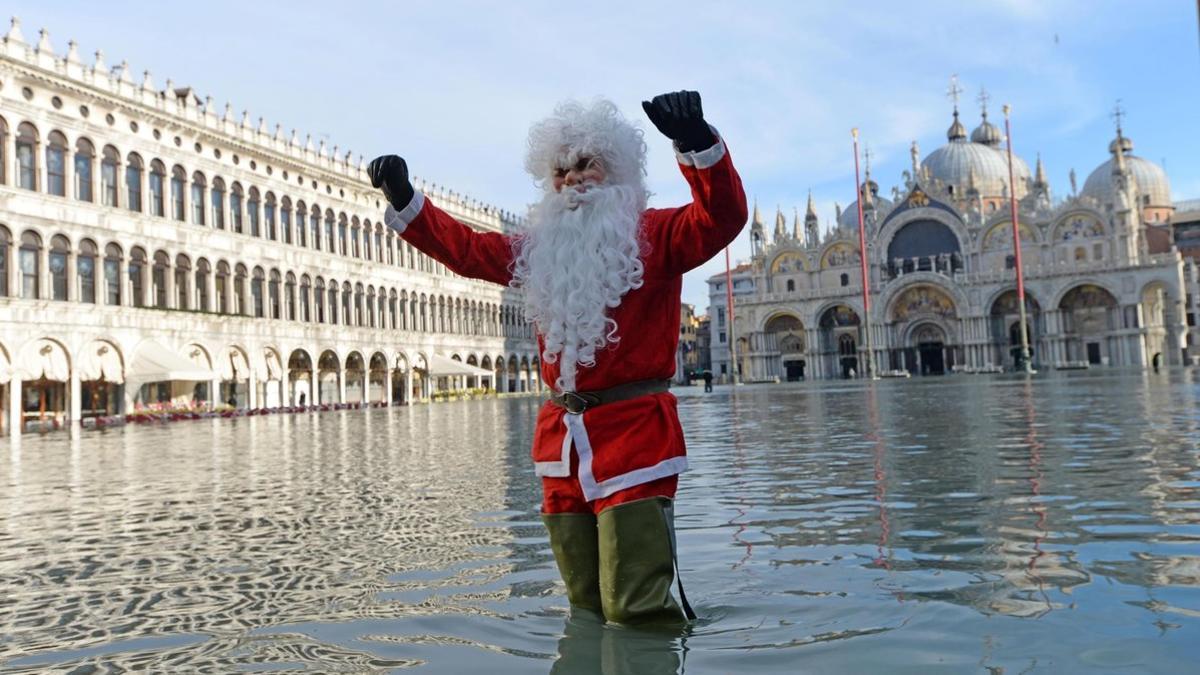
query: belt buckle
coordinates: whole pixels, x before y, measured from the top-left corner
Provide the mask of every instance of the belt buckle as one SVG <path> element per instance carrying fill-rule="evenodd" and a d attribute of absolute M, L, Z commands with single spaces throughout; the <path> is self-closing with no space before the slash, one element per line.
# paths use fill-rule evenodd
<path fill-rule="evenodd" d="M 577 415 L 581 415 L 588 409 L 589 405 L 588 400 L 576 392 L 572 391 L 562 392 L 563 406 L 566 410 L 567 414 Z"/>

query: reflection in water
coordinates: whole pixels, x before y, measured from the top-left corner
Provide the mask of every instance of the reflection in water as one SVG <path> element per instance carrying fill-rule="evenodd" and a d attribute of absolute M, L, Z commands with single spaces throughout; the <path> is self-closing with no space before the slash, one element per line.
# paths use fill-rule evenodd
<path fill-rule="evenodd" d="M 678 392 L 693 467 L 681 482 L 676 517 L 683 577 L 701 618 L 686 637 L 654 635 L 570 617 L 538 513 L 539 493 L 527 455 L 537 400 L 510 399 L 380 410 L 216 420 L 24 439 L 0 464 L 0 668 L 8 672 L 87 672 L 92 668 L 195 672 L 377 672 L 419 668 L 422 672 L 687 673 L 770 672 L 925 672 L 930 662 L 950 672 L 1187 671 L 1200 650 L 1200 415 L 1195 371 L 1158 374 L 1085 373 L 1034 378 L 956 377 L 901 382 L 805 384 Z"/>

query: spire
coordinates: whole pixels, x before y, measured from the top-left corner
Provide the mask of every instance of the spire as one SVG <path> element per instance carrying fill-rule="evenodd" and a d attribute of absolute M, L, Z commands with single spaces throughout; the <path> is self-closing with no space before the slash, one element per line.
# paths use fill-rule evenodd
<path fill-rule="evenodd" d="M 802 241 L 801 235 L 802 231 L 798 212 L 798 208 L 794 207 L 794 213 L 792 234 L 792 238 L 797 241 Z"/>
<path fill-rule="evenodd" d="M 763 225 L 759 208 L 756 197 L 755 197 L 752 220 L 752 225 L 756 225 L 761 228 Z"/>
<path fill-rule="evenodd" d="M 947 97 L 951 99 L 953 104 L 953 123 L 947 131 L 947 138 L 951 141 L 959 141 L 967 139 L 967 133 L 965 128 L 959 120 L 959 114 L 958 105 L 959 97 L 963 90 L 958 84 L 957 73 L 951 76 L 949 88 L 947 90 Z"/>
<path fill-rule="evenodd" d="M 5 36 L 5 41 L 9 43 L 24 44 L 24 38 L 20 28 L 21 23 L 19 17 L 13 16 L 11 19 L 11 24 L 10 29 Z"/>
<path fill-rule="evenodd" d="M 1039 152 L 1037 156 L 1035 172 L 1035 185 L 1044 186 L 1048 184 L 1043 162 L 1042 161 Z"/>
<path fill-rule="evenodd" d="M 95 53 L 95 59 L 93 69 L 93 73 L 102 73 L 107 74 L 107 67 L 104 60 L 104 51 L 98 48 Z"/>
<path fill-rule="evenodd" d="M 812 194 L 810 189 L 806 208 L 805 225 L 807 245 L 813 247 L 819 245 L 820 234 L 819 233 L 819 223 Z"/>
<path fill-rule="evenodd" d="M 776 221 L 775 226 L 775 241 L 777 242 L 786 238 L 786 220 L 782 212 L 781 207 L 777 205 Z"/>
<path fill-rule="evenodd" d="M 1124 136 L 1123 133 L 1121 121 L 1125 114 L 1120 104 L 1120 99 L 1118 99 L 1110 116 L 1114 119 L 1116 128 L 1116 137 L 1109 147 L 1110 152 L 1116 156 L 1118 145 L 1123 153 L 1130 153 L 1133 149 L 1133 144 L 1132 140 Z"/>
<path fill-rule="evenodd" d="M 118 79 L 122 82 L 130 84 L 133 84 L 133 80 L 131 75 L 131 71 L 127 60 L 123 60 L 117 68 L 119 74 Z"/>
<path fill-rule="evenodd" d="M 987 106 L 990 96 L 982 87 L 977 98 L 980 104 L 981 114 L 981 123 L 971 134 L 970 141 L 998 149 L 1004 140 L 1003 134 L 999 128 L 988 120 Z"/>
<path fill-rule="evenodd" d="M 952 124 L 947 131 L 947 139 L 950 141 L 962 141 L 968 138 L 966 130 L 959 120 L 959 114 L 957 108 L 953 113 L 953 119 Z"/>
<path fill-rule="evenodd" d="M 1124 175 L 1127 170 L 1127 166 L 1125 160 L 1124 148 L 1120 142 L 1122 140 L 1119 136 L 1117 140 L 1118 141 L 1114 149 L 1114 154 L 1115 160 L 1113 164 L 1113 174 L 1115 175 L 1119 174 Z"/>
<path fill-rule="evenodd" d="M 53 55 L 53 49 L 50 42 L 48 31 L 44 28 L 39 31 L 39 41 L 35 49 L 40 54 L 44 54 Z"/>

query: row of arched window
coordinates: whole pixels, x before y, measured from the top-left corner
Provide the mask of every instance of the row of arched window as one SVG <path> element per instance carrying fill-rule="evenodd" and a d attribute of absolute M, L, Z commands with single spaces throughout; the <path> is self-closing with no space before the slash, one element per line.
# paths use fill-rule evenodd
<path fill-rule="evenodd" d="M 214 264 L 204 257 L 172 256 L 161 250 L 150 253 L 142 247 L 134 246 L 127 253 L 118 243 L 109 243 L 102 248 L 92 239 L 81 239 L 75 248 L 64 234 L 54 235 L 46 247 L 40 234 L 27 229 L 16 242 L 7 228 L 0 225 L 0 296 L 118 306 L 146 307 L 347 326 L 502 337 L 531 337 L 519 306 L 494 304 L 335 279 L 219 260 Z"/>
<path fill-rule="evenodd" d="M 89 138 L 79 137 L 71 148 L 65 135 L 57 130 L 49 132 L 44 143 L 44 166 L 39 161 L 42 143 L 36 126 L 24 121 L 17 128 L 11 147 L 15 153 L 15 187 L 66 198 L 69 194 L 75 200 L 142 213 L 157 217 L 251 236 L 333 254 L 444 275 L 450 272 L 441 264 L 407 244 L 382 223 L 282 196 L 234 181 L 228 183 L 220 176 L 209 177 L 199 170 L 189 172 L 177 163 L 168 170 L 166 163 L 154 158 L 148 164 L 136 151 L 123 155 L 112 145 L 105 145 L 98 151 Z M 9 127 L 0 116 L 0 184 L 8 184 Z"/>

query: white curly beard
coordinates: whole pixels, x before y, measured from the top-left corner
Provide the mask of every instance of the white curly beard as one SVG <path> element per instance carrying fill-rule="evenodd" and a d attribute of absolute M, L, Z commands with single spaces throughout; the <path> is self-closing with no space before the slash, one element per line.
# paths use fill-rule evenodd
<path fill-rule="evenodd" d="M 560 375 L 554 385 L 558 391 L 575 391 L 577 368 L 594 366 L 596 351 L 618 341 L 617 324 L 608 314 L 628 291 L 642 286 L 643 269 L 639 228 L 645 200 L 644 192 L 628 185 L 587 185 L 581 190 L 566 188 L 560 193 L 550 192 L 531 209 L 529 230 L 518 240 L 513 272 L 513 285 L 524 289 L 525 315 L 543 338 L 543 360 L 548 363 L 560 362 Z"/>

